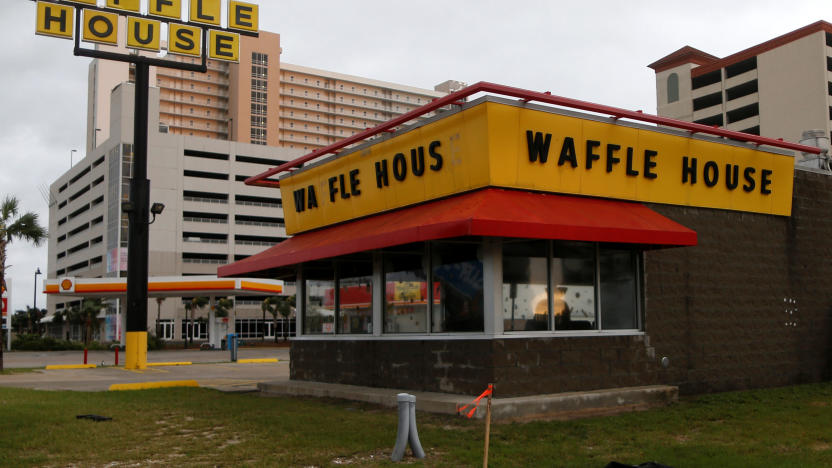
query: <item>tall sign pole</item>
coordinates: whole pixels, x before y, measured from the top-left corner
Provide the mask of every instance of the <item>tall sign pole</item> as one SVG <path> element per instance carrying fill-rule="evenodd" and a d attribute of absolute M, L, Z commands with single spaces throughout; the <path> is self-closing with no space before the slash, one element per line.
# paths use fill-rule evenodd
<path fill-rule="evenodd" d="M 149 75 L 149 64 L 137 63 L 135 67 L 135 88 L 133 170 L 130 185 L 130 199 L 132 207 L 128 214 L 129 237 L 128 242 L 127 298 L 127 313 L 125 359 L 125 367 L 129 369 L 141 369 L 146 367 L 147 339 L 147 300 L 149 233 L 149 194 L 150 182 L 147 178 L 147 150 Z"/>
<path fill-rule="evenodd" d="M 239 62 L 240 34 L 258 36 L 258 5 L 234 0 L 227 0 L 227 29 L 221 27 L 222 0 L 205 0 L 191 1 L 188 10 L 189 22 L 181 21 L 183 0 L 147 0 L 147 15 L 141 14 L 141 0 L 106 0 L 106 7 L 98 7 L 98 0 L 51 0 L 37 2 L 37 34 L 75 40 L 74 55 L 133 63 L 135 67 L 135 92 L 132 178 L 128 203 L 122 205 L 122 210 L 128 213 L 128 235 L 126 347 L 125 369 L 146 369 L 147 345 L 147 319 L 150 182 L 147 177 L 149 66 L 164 67 L 206 73 L 208 59 Z M 119 16 L 127 16 L 126 47 L 136 52 L 125 54 L 81 47 L 80 41 L 118 46 Z M 138 50 L 160 52 L 162 21 L 168 22 L 167 53 L 201 58 L 201 64 L 181 62 L 156 57 Z"/>

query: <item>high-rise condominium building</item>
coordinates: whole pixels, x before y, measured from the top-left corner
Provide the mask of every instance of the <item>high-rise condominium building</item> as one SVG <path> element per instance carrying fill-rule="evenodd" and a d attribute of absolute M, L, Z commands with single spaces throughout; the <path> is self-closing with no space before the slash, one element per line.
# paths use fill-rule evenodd
<path fill-rule="evenodd" d="M 207 74 L 150 67 L 151 99 L 149 113 L 148 177 L 151 181 L 150 201 L 165 203 L 165 211 L 150 227 L 149 275 L 154 276 L 181 276 L 215 274 L 217 267 L 258 252 L 286 238 L 281 197 L 275 189 L 245 186 L 244 179 L 404 113 L 465 85 L 449 80 L 433 91 L 299 66 L 280 63 L 280 35 L 261 31 L 258 39 L 242 35 L 240 63 L 209 61 Z M 93 60 L 89 70 L 87 155 L 51 185 L 50 227 L 48 278 L 126 276 L 127 219 L 120 202 L 128 197 L 132 157 L 133 71 L 128 63 Z M 148 329 L 152 330 L 158 313 L 162 340 L 182 340 L 188 333 L 204 339 L 207 326 L 186 318 L 182 301 L 168 300 L 148 305 Z M 274 336 L 270 317 L 264 317 L 259 305 L 263 298 L 241 297 L 235 302 L 234 329 L 243 339 Z M 48 307 L 51 313 L 73 305 L 74 300 L 49 296 Z M 114 314 L 118 305 L 114 300 L 109 313 Z M 173 60 L 195 60 L 190 58 L 168 57 Z"/>
<path fill-rule="evenodd" d="M 241 36 L 240 63 L 208 60 L 208 72 L 203 73 L 151 67 L 151 82 L 160 89 L 159 122 L 163 131 L 178 134 L 272 146 L 281 146 L 309 150 L 326 145 L 393 118 L 454 90 L 448 83 L 465 86 L 458 82 L 447 82 L 437 86 L 441 91 L 429 90 L 284 63 L 280 61 L 280 35 L 261 30 L 259 37 Z M 90 86 L 88 102 L 88 151 L 109 136 L 108 98 L 110 90 L 120 83 L 133 79 L 130 64 L 94 60 L 90 66 Z M 198 62 L 197 58 L 170 56 L 172 60 Z"/>
<path fill-rule="evenodd" d="M 254 254 L 285 239 L 282 202 L 277 190 L 244 185 L 243 180 L 303 154 L 303 150 L 250 144 L 159 131 L 160 89 L 151 88 L 149 105 L 148 176 L 151 182 L 150 201 L 164 203 L 165 209 L 149 227 L 149 275 L 154 276 L 216 275 L 216 267 Z M 112 91 L 108 139 L 99 141 L 97 147 L 50 185 L 52 199 L 49 210 L 48 278 L 100 278 L 126 276 L 129 229 L 121 203 L 128 199 L 133 157 L 133 84 L 123 82 Z M 159 329 L 163 340 L 183 340 L 189 332 L 198 340 L 207 338 L 207 323 L 186 318 L 183 300 L 171 297 L 160 304 L 148 301 L 148 330 Z M 237 298 L 229 325 L 245 339 L 273 337 L 272 318 L 263 314 L 260 307 L 263 297 L 241 297 Z M 79 299 L 49 296 L 46 304 L 51 314 L 75 305 Z M 115 331 L 106 328 L 96 339 L 113 340 Z M 107 316 L 115 316 L 119 305 L 112 300 Z M 68 329 L 71 338 L 78 339 L 78 326 Z"/>
<path fill-rule="evenodd" d="M 774 138 L 780 138 L 797 143 L 805 130 L 821 130 L 825 136 L 832 132 L 832 23 L 820 21 L 722 58 L 717 57 L 688 46 L 682 48 L 648 65 L 655 71 L 658 115 Z"/>

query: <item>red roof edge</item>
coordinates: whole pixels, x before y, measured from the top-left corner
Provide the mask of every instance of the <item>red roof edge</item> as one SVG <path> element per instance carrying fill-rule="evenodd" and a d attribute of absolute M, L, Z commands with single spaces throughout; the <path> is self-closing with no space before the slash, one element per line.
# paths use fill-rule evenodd
<path fill-rule="evenodd" d="M 832 24 L 823 20 L 821 20 L 811 24 L 751 47 L 720 59 L 696 68 L 691 72 L 692 78 L 742 61 L 779 47 L 807 36 L 820 31 L 824 31 L 832 33 Z"/>
<path fill-rule="evenodd" d="M 719 60 L 719 58 L 698 49 L 688 46 L 684 46 L 676 51 L 648 65 L 648 67 L 653 69 L 657 73 L 676 67 L 683 64 L 692 63 L 699 65 L 705 65 L 713 62 Z"/>
<path fill-rule="evenodd" d="M 648 248 L 697 245 L 697 236 L 695 232 L 650 209 L 641 203 L 504 189 L 491 187 L 392 211 L 296 235 L 258 254 L 218 268 L 218 277 L 265 275 L 271 270 L 306 262 L 415 242 L 470 236 L 551 239 L 640 244 Z"/>

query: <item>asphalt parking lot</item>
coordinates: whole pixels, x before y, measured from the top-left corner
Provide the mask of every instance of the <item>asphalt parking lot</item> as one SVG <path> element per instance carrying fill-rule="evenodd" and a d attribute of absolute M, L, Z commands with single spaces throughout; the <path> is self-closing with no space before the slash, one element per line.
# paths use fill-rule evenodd
<path fill-rule="evenodd" d="M 91 369 L 65 369 L 45 370 L 47 365 L 83 364 L 83 351 L 28 352 L 24 351 L 3 352 L 4 368 L 35 368 L 30 372 L 0 375 L 0 386 L 7 386 L 45 390 L 106 391 L 113 384 L 196 380 L 199 386 L 213 388 L 223 391 L 255 391 L 257 383 L 288 380 L 289 370 L 289 348 L 239 348 L 237 362 L 231 362 L 229 351 L 173 350 L 148 351 L 147 363 L 192 363 L 188 365 L 151 366 L 143 370 L 126 370 L 123 366 L 123 352 L 120 356 L 119 367 L 114 366 L 115 353 L 111 351 L 89 351 L 86 362 L 99 366 Z M 250 363 L 238 362 L 246 359 L 277 359 L 277 362 L 258 362 Z"/>

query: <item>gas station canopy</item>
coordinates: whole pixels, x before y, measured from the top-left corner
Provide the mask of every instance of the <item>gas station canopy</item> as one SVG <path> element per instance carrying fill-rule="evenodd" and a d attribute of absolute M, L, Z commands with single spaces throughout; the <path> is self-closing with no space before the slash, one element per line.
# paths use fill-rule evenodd
<path fill-rule="evenodd" d="M 148 297 L 216 296 L 246 296 L 283 295 L 283 281 L 279 280 L 244 278 L 219 278 L 215 276 L 164 276 L 148 278 Z M 63 277 L 56 279 L 48 279 L 44 281 L 44 293 L 56 297 L 121 297 L 127 295 L 127 278 L 87 278 Z"/>

